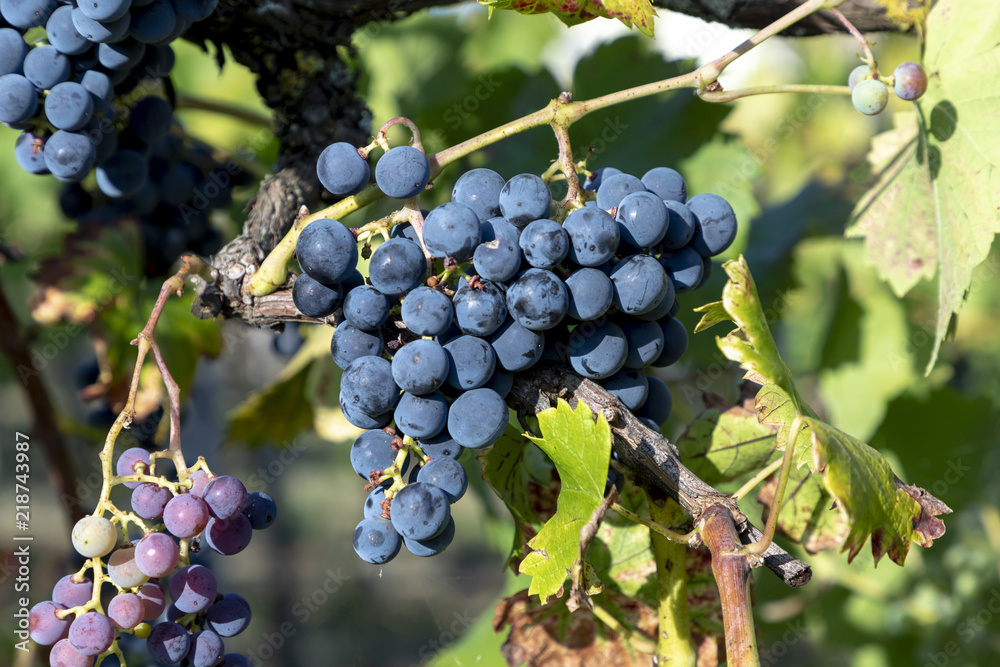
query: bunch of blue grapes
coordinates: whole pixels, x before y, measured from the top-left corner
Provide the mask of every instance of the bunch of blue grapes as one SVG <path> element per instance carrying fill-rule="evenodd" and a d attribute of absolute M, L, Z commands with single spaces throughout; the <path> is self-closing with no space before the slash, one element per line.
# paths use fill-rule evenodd
<path fill-rule="evenodd" d="M 561 364 L 598 383 L 657 432 L 672 410 L 669 386 L 646 370 L 675 364 L 687 348 L 688 334 L 676 315 L 676 296 L 703 286 L 711 270 L 710 259 L 726 250 L 735 238 L 738 222 L 731 206 L 719 195 L 699 194 L 689 198 L 684 178 L 674 169 L 658 167 L 639 177 L 608 167 L 591 172 L 584 183 L 586 202 L 559 221 L 551 218 L 555 208 L 548 184 L 536 174 L 519 174 L 508 180 L 490 169 L 472 169 L 457 180 L 450 200 L 425 213 L 420 231 L 408 222 L 396 225 L 371 255 L 367 280 L 356 270 L 359 254 L 355 234 L 336 219 L 316 219 L 299 234 L 296 253 L 303 272 L 293 284 L 293 299 L 301 313 L 313 317 L 336 316 L 331 355 L 341 370 L 340 406 L 347 421 L 364 430 L 351 447 L 351 464 L 370 492 L 352 542 L 361 559 L 376 564 L 392 560 L 403 546 L 420 557 L 441 553 L 455 536 L 450 507 L 467 490 L 468 474 L 458 459 L 465 450 L 491 447 L 505 431 L 509 416 L 506 398 L 517 375 L 542 364 Z M 403 145 L 387 151 L 376 164 L 375 182 L 385 194 L 402 200 L 418 195 L 428 183 L 431 168 L 423 152 Z M 370 167 L 353 146 L 341 142 L 325 149 L 316 168 L 323 186 L 338 196 L 357 193 L 370 182 Z M 608 483 L 622 484 L 613 470 Z"/>
<path fill-rule="evenodd" d="M 0 5 L 0 123 L 20 132 L 14 147 L 16 162 L 28 173 L 51 176 L 67 185 L 60 199 L 65 214 L 72 219 L 103 222 L 129 215 L 141 218 L 152 265 L 158 269 L 168 264 L 186 249 L 206 254 L 218 249 L 218 240 L 206 221 L 210 210 L 228 205 L 233 179 L 220 166 L 173 131 L 176 125 L 170 101 L 154 93 L 173 68 L 175 57 L 170 45 L 194 23 L 211 16 L 219 0 L 88 0 L 84 2 L 57 0 L 1 0 Z"/>
<path fill-rule="evenodd" d="M 52 646 L 48 663 L 53 667 L 90 667 L 121 650 L 130 653 L 135 645 L 124 638 L 133 636 L 157 664 L 181 664 L 197 667 L 246 667 L 252 663 L 242 655 L 225 652 L 225 640 L 244 631 L 251 621 L 250 605 L 240 594 L 219 592 L 215 574 L 204 564 L 194 562 L 192 555 L 208 550 L 231 556 L 247 548 L 254 530 L 268 528 L 277 516 L 273 498 L 263 493 L 249 493 L 237 478 L 226 475 L 214 476 L 200 468 L 185 478 L 185 484 L 171 483 L 155 474 L 148 450 L 138 447 L 125 450 L 116 462 L 117 481 L 131 490 L 131 514 L 113 510 L 111 520 L 98 513 L 82 518 L 73 528 L 72 540 L 75 550 L 88 561 L 79 572 L 61 578 L 53 588 L 51 600 L 38 603 L 29 612 L 29 636 L 38 644 Z M 131 540 L 124 524 L 142 522 L 145 533 Z M 114 588 L 113 597 L 103 595 Z"/>

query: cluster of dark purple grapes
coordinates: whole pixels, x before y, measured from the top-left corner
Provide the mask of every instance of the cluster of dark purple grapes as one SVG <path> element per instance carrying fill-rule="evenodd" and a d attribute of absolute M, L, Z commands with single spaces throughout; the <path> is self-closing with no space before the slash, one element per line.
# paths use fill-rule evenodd
<path fill-rule="evenodd" d="M 297 257 L 303 272 L 292 286 L 295 304 L 305 316 L 326 317 L 341 309 L 332 343 L 333 360 L 343 369 L 339 404 L 348 421 L 365 430 L 350 451 L 353 468 L 372 488 L 353 545 L 362 560 L 386 563 L 405 545 L 416 555 L 434 555 L 448 546 L 455 532 L 449 505 L 464 493 L 468 479 L 457 459 L 464 449 L 481 449 L 493 445 L 508 425 L 507 397 L 516 374 L 543 362 L 568 365 L 581 376 L 595 380 L 656 431 L 670 414 L 673 399 L 665 382 L 643 371 L 676 363 L 687 346 L 687 331 L 676 318 L 676 295 L 701 287 L 710 272 L 710 258 L 726 250 L 736 237 L 737 221 L 730 204 L 714 194 L 700 194 L 688 199 L 684 179 L 675 171 L 661 166 L 638 178 L 609 167 L 592 172 L 583 186 L 590 200 L 559 222 L 549 218 L 554 206 L 548 185 L 538 175 L 520 174 L 507 181 L 490 169 L 473 169 L 457 179 L 451 200 L 426 213 L 420 234 L 410 222 L 397 225 L 370 257 L 368 281 L 357 272 L 358 249 L 354 234 L 337 220 L 319 219 L 306 226 L 297 240 Z M 421 193 L 431 172 L 423 152 L 405 145 L 387 151 L 376 164 L 375 181 L 388 196 L 404 199 Z M 328 147 L 319 160 L 317 172 L 325 187 L 337 195 L 355 194 L 369 182 L 369 165 L 352 146 L 342 143 Z"/>
<path fill-rule="evenodd" d="M 170 46 L 192 23 L 209 17 L 219 0 L 90 0 L 83 2 L 56 0 L 1 0 L 0 9 L 0 120 L 5 126 L 22 131 L 15 144 L 15 158 L 22 169 L 33 174 L 49 174 L 67 186 L 59 199 L 66 216 L 80 221 L 103 223 L 129 214 L 141 218 L 149 259 L 147 270 L 158 276 L 185 249 L 205 254 L 217 251 L 219 240 L 208 225 L 208 212 L 229 205 L 234 176 L 215 162 L 209 154 L 170 134 L 174 119 L 170 102 L 150 93 L 172 70 L 175 58 Z M 43 28 L 45 37 L 28 44 L 25 36 Z M 79 184 L 93 172 L 94 183 L 85 188 Z"/>
<path fill-rule="evenodd" d="M 251 616 L 249 604 L 241 595 L 219 593 L 214 573 L 203 564 L 189 564 L 178 568 L 184 550 L 186 560 L 204 546 L 225 556 L 241 552 L 249 543 L 253 530 L 269 527 L 276 515 L 275 502 L 265 493 L 248 493 L 241 481 L 231 476 L 210 476 L 203 470 L 197 470 L 189 476 L 192 485 L 178 493 L 151 481 L 122 481 L 131 491 L 132 512 L 143 520 L 161 522 L 140 538 L 118 547 L 121 531 L 107 518 L 96 515 L 84 517 L 73 528 L 72 539 L 75 550 L 90 561 L 80 573 L 63 577 L 53 589 L 52 599 L 35 605 L 29 613 L 29 635 L 38 644 L 53 645 L 49 660 L 52 667 L 91 667 L 96 656 L 108 655 L 119 633 L 144 638 L 148 655 L 159 664 L 183 664 L 195 667 L 240 667 L 252 664 L 242 655 L 225 653 L 224 638 L 235 636 L 248 626 Z M 142 448 L 131 448 L 122 453 L 115 466 L 119 476 L 146 474 L 150 466 L 149 452 Z M 102 609 L 101 583 L 112 583 L 118 591 Z M 92 569 L 99 581 L 84 575 Z M 168 585 L 164 586 L 160 579 L 170 576 Z M 173 603 L 167 605 L 167 591 Z"/>

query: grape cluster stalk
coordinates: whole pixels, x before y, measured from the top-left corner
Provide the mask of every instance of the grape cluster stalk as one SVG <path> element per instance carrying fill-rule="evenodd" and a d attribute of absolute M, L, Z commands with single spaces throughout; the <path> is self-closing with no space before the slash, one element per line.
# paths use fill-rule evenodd
<path fill-rule="evenodd" d="M 400 214 L 372 223 L 385 238 L 372 252 L 369 232 L 352 230 L 333 218 L 319 218 L 304 226 L 296 241 L 296 257 L 303 272 L 293 281 L 293 301 L 301 314 L 315 318 L 336 317 L 330 353 L 342 372 L 339 403 L 346 420 L 364 431 L 351 446 L 350 461 L 369 493 L 352 541 L 360 559 L 379 565 L 392 559 L 404 548 L 418 556 L 433 556 L 449 546 L 456 531 L 450 508 L 468 487 L 465 450 L 482 450 L 495 444 L 506 429 L 511 412 L 505 400 L 517 375 L 542 364 L 561 364 L 601 385 L 657 432 L 672 410 L 669 386 L 646 370 L 675 364 L 687 348 L 688 332 L 677 318 L 677 296 L 703 286 L 711 271 L 711 258 L 725 251 L 735 239 L 738 220 L 724 198 L 706 192 L 689 197 L 683 176 L 672 168 L 658 167 L 638 177 L 610 166 L 587 173 L 577 204 L 561 217 L 546 178 L 525 172 L 506 179 L 489 168 L 472 169 L 456 180 L 450 201 L 420 212 L 415 199 L 428 183 L 432 170 L 424 153 L 413 145 L 389 148 L 375 164 L 374 179 L 382 192 L 407 202 Z M 366 187 L 372 175 L 363 149 L 337 142 L 326 149 L 318 160 L 317 175 L 334 195 L 351 196 Z M 367 279 L 356 268 L 360 255 L 370 255 Z M 612 467 L 607 485 L 624 483 L 620 473 Z"/>

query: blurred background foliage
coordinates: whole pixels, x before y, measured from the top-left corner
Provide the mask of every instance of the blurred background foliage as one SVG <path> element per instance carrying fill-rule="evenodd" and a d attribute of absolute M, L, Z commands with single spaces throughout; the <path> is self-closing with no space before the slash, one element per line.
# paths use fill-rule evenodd
<path fill-rule="evenodd" d="M 953 508 L 946 535 L 930 549 L 913 548 L 903 569 L 886 561 L 876 570 L 865 550 L 851 565 L 838 553 L 797 554 L 812 564 L 816 576 L 804 590 L 788 590 L 767 569 L 756 573 L 755 605 L 763 664 L 876 667 L 995 664 L 1000 651 L 1000 450 L 995 446 L 1000 432 L 1000 301 L 995 254 L 980 268 L 953 339 L 928 378 L 921 374 L 933 343 L 934 285 L 923 284 L 900 301 L 865 263 L 860 243 L 841 238 L 847 217 L 864 188 L 864 158 L 871 138 L 908 107 L 894 99 L 887 113 L 870 119 L 854 112 L 848 99 L 800 95 L 754 97 L 729 106 L 711 106 L 682 91 L 597 112 L 571 128 L 577 158 L 639 174 L 656 165 L 674 166 L 687 177 L 691 193 L 711 191 L 729 198 L 741 218 L 741 233 L 728 255 L 746 254 L 785 357 L 820 415 L 883 452 L 903 480 L 926 488 Z M 335 400 L 337 370 L 328 359 L 329 330 L 304 331 L 307 341 L 291 364 L 272 348 L 273 334 L 226 323 L 213 330 L 192 327 L 177 340 L 200 340 L 208 350 L 221 341 L 221 355 L 200 361 L 186 398 L 183 435 L 187 457 L 206 456 L 214 470 L 240 476 L 251 490 L 265 490 L 279 501 L 279 521 L 246 551 L 220 566 L 220 589 L 241 593 L 253 603 L 251 629 L 226 645 L 268 665 L 504 665 L 492 624 L 495 600 L 527 585 L 503 570 L 512 531 L 508 513 L 484 485 L 455 507 L 458 532 L 454 545 L 437 559 L 403 556 L 381 569 L 356 558 L 349 541 L 365 496 L 346 456 L 356 431 L 340 417 Z M 428 152 L 443 148 L 543 106 L 562 89 L 581 99 L 680 73 L 738 43 L 740 33 L 661 11 L 655 43 L 604 19 L 569 30 L 550 17 L 498 14 L 488 23 L 484 7 L 464 7 L 422 13 L 396 23 L 372 23 L 356 35 L 353 60 L 376 126 L 403 114 L 419 123 Z M 63 234 L 73 227 L 59 213 L 56 182 L 21 172 L 13 161 L 14 131 L 2 131 L 0 135 L 0 223 L 3 241 L 24 251 L 25 261 L 0 265 L 0 281 L 21 322 L 28 327 L 33 273 L 43 258 L 63 253 Z M 88 510 L 97 499 L 101 404 L 79 400 L 76 377 L 95 355 L 90 335 L 56 326 L 38 329 L 35 348 L 54 344 L 59 350 L 40 370 L 55 401 L 79 477 L 73 500 Z M 768 41 L 721 78 L 726 88 L 780 82 L 841 83 L 856 64 L 856 43 L 842 36 Z M 674 389 L 675 411 L 663 432 L 675 439 L 702 409 L 701 391 L 737 398 L 739 376 L 714 347 L 713 332 L 694 336 L 687 356 L 662 374 Z M 33 600 L 46 599 L 50 585 L 74 566 L 65 510 L 47 481 L 41 449 L 32 452 Z M 230 62 L 220 72 L 211 55 L 179 42 L 174 82 L 182 93 L 265 114 L 250 72 Z M 469 167 L 489 166 L 505 176 L 545 170 L 557 153 L 550 131 L 540 128 L 484 150 L 445 171 L 424 206 L 447 200 L 454 177 Z M 217 113 L 186 109 L 179 114 L 187 131 L 223 151 L 249 149 L 260 166 L 273 162 L 278 146 L 266 130 Z M 5 443 L 32 424 L 16 370 L 0 362 L 0 422 Z M 149 312 L 144 300 L 159 287 L 139 280 L 94 327 L 134 335 Z M 915 38 L 879 35 L 875 55 L 887 66 L 919 57 Z M 241 225 L 240 212 L 253 193 L 249 187 L 215 223 L 228 239 Z M 4 615 L 3 652 L 12 656 L 12 585 L 0 587 Z M 185 328 L 186 305 L 177 304 L 160 326 Z M 347 224 L 359 224 L 389 211 L 385 203 L 353 215 Z M 698 302 L 682 296 L 680 318 L 692 329 Z M 702 300 L 720 292 L 723 275 L 717 268 Z M 175 355 L 193 369 L 195 351 L 180 343 Z M 17 655 L 17 664 L 44 664 L 38 657 Z M 4 470 L 11 470 L 12 447 L 3 447 Z M 10 577 L 9 543 L 4 543 L 4 576 Z M 122 368 L 133 362 L 133 352 L 120 349 Z M 743 509 L 756 516 L 760 506 L 750 498 Z"/>

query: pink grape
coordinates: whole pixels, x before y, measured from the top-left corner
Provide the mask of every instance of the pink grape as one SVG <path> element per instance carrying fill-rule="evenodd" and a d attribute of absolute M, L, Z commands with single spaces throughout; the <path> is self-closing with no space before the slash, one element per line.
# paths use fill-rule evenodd
<path fill-rule="evenodd" d="M 903 100 L 912 101 L 920 98 L 927 89 L 928 79 L 926 72 L 922 66 L 915 62 L 907 61 L 898 65 L 894 71 L 894 90 L 897 96 Z"/>
<path fill-rule="evenodd" d="M 113 598 L 108 605 L 108 616 L 117 627 L 127 629 L 131 629 L 144 620 L 143 618 L 145 610 L 143 600 L 138 596 L 132 593 L 120 593 Z"/>
<path fill-rule="evenodd" d="M 181 569 L 171 578 L 169 586 L 171 597 L 176 608 L 185 613 L 201 612 L 214 602 L 217 595 L 217 584 L 215 576 L 207 567 L 200 565 L 192 565 Z"/>
<path fill-rule="evenodd" d="M 51 601 L 44 601 L 33 606 L 29 613 L 28 627 L 30 638 L 40 645 L 52 645 L 62 638 L 70 624 L 71 618 L 61 619 L 55 613 L 68 607 Z"/>
<path fill-rule="evenodd" d="M 172 537 L 163 533 L 150 533 L 142 538 L 135 547 L 136 563 L 141 572 L 150 577 L 162 577 L 173 571 L 177 564 L 179 557 L 179 552 L 177 544 Z"/>
<path fill-rule="evenodd" d="M 70 642 L 75 650 L 82 655 L 93 656 L 106 651 L 114 641 L 115 631 L 111 622 L 105 615 L 92 611 L 76 618 L 70 626 L 69 637 Z"/>
<path fill-rule="evenodd" d="M 49 656 L 49 663 L 50 667 L 92 667 L 94 661 L 94 657 L 82 655 L 75 650 L 68 639 L 62 639 L 53 646 Z"/>
<path fill-rule="evenodd" d="M 163 517 L 167 530 L 179 538 L 191 538 L 203 531 L 210 518 L 209 507 L 204 500 L 189 494 L 181 494 L 171 499 L 164 508 Z"/>
<path fill-rule="evenodd" d="M 116 474 L 120 476 L 125 476 L 137 474 L 135 467 L 137 463 L 141 462 L 145 464 L 145 472 L 148 473 L 150 462 L 149 451 L 139 447 L 134 447 L 124 451 L 120 456 L 116 464 Z M 124 482 L 125 486 L 130 489 L 134 489 L 139 486 L 142 482 Z"/>
<path fill-rule="evenodd" d="M 80 582 L 74 581 L 75 575 L 66 575 L 59 580 L 53 588 L 52 597 L 53 601 L 69 608 L 83 605 L 92 598 L 93 590 L 93 583 L 89 578 L 85 577 Z"/>
<path fill-rule="evenodd" d="M 194 483 L 189 492 L 196 497 L 202 497 L 206 486 L 215 478 L 210 476 L 203 470 L 198 470 L 191 474 L 189 479 Z"/>
<path fill-rule="evenodd" d="M 144 614 L 142 620 L 147 622 L 156 619 L 163 611 L 166 606 L 166 598 L 165 593 L 161 585 L 157 582 L 147 582 L 140 587 L 136 594 L 142 601 L 144 608 Z"/>
<path fill-rule="evenodd" d="M 162 517 L 165 506 L 173 497 L 169 490 L 152 483 L 142 483 L 133 490 L 131 500 L 132 507 L 138 516 L 145 519 L 158 519 Z"/>
<path fill-rule="evenodd" d="M 208 505 L 212 516 L 219 519 L 228 519 L 239 513 L 247 503 L 248 495 L 245 487 L 241 481 L 234 477 L 227 475 L 214 478 L 205 488 L 203 498 Z"/>

